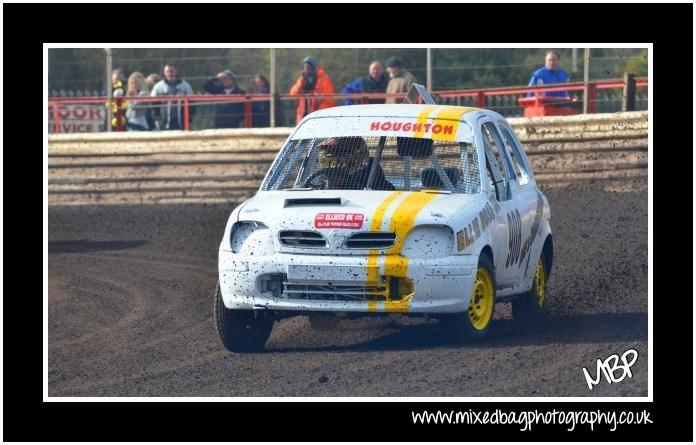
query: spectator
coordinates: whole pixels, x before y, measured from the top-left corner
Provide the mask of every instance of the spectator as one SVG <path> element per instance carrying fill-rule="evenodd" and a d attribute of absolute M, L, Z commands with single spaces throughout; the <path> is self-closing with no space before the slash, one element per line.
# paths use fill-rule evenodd
<path fill-rule="evenodd" d="M 377 61 L 374 61 L 369 65 L 368 76 L 363 77 L 356 79 L 348 85 L 341 91 L 345 94 L 358 93 L 364 92 L 385 93 L 389 80 L 389 76 L 385 73 L 381 62 Z M 385 99 L 371 99 L 367 102 L 371 104 L 380 103 L 385 103 Z M 345 99 L 344 101 L 345 105 L 351 105 L 357 102 L 352 99 Z"/>
<path fill-rule="evenodd" d="M 207 79 L 203 84 L 203 88 L 208 94 L 223 95 L 243 95 L 247 93 L 237 85 L 235 74 L 230 70 L 225 70 L 212 77 Z M 221 103 L 216 106 L 215 119 L 215 128 L 239 128 L 240 124 L 244 118 L 244 102 L 234 102 L 232 103 Z"/>
<path fill-rule="evenodd" d="M 331 78 L 322 67 L 318 66 L 317 59 L 311 56 L 308 56 L 303 59 L 303 71 L 289 92 L 290 95 L 308 94 L 313 95 L 334 94 L 334 90 Z M 308 98 L 299 99 L 296 111 L 296 123 L 298 123 L 308 114 L 314 111 L 331 107 L 335 104 L 334 99 L 309 97 Z"/>
<path fill-rule="evenodd" d="M 556 51 L 547 51 L 545 55 L 545 66 L 540 68 L 533 72 L 529 84 L 531 86 L 560 83 L 567 83 L 570 79 L 568 73 L 559 67 L 560 54 Z M 540 92 L 541 96 L 559 97 L 569 99 L 570 97 L 568 91 L 554 91 L 552 92 Z M 526 95 L 530 97 L 535 95 L 532 91 Z"/>
<path fill-rule="evenodd" d="M 153 89 L 155 84 L 162 80 L 161 76 L 160 75 L 156 73 L 152 73 L 145 78 L 145 82 L 149 91 Z"/>
<path fill-rule="evenodd" d="M 125 73 L 124 69 L 120 68 L 117 68 L 112 71 L 112 88 L 111 97 L 115 99 L 111 103 L 112 117 L 111 126 L 112 131 L 124 131 L 126 122 L 125 113 L 127 107 L 123 99 L 126 90 Z M 107 96 L 107 92 L 105 88 L 102 92 L 102 96 Z"/>
<path fill-rule="evenodd" d="M 126 83 L 126 79 L 125 72 L 123 68 L 117 68 L 112 71 L 112 97 L 119 97 L 125 95 Z M 105 88 L 101 90 L 101 96 L 107 96 L 107 91 Z"/>
<path fill-rule="evenodd" d="M 327 138 L 319 144 L 318 164 L 321 168 L 316 171 L 304 181 L 303 187 L 310 187 L 318 189 L 351 190 L 361 190 L 367 187 L 370 173 L 374 160 L 369 154 L 368 148 L 363 138 L 357 136 Z M 395 190 L 395 186 L 387 180 L 379 163 L 376 167 L 371 189 L 376 190 Z"/>
<path fill-rule="evenodd" d="M 390 79 L 386 91 L 387 94 L 402 93 L 407 93 L 410 87 L 416 80 L 414 76 L 411 73 L 404 69 L 400 59 L 396 57 L 392 57 L 387 60 L 386 66 L 390 76 Z M 397 103 L 397 98 L 387 98 L 385 103 Z"/>
<path fill-rule="evenodd" d="M 156 73 L 152 73 L 145 78 L 145 82 L 148 91 L 152 91 L 155 84 L 162 80 L 161 76 Z M 148 106 L 146 116 L 148 124 L 149 129 L 152 130 L 156 129 L 155 120 L 153 117 L 153 104 L 148 102 Z"/>
<path fill-rule="evenodd" d="M 121 68 L 117 68 L 112 71 L 112 89 L 113 97 L 121 97 L 125 95 L 126 89 L 126 80 L 125 71 Z"/>
<path fill-rule="evenodd" d="M 147 119 L 148 103 L 140 101 L 128 101 L 125 114 L 126 120 L 125 126 L 127 131 L 149 131 L 150 127 Z M 127 87 L 126 97 L 149 97 L 149 91 L 146 82 L 142 73 L 136 71 L 131 74 L 128 80 Z"/>
<path fill-rule="evenodd" d="M 260 101 L 258 102 L 253 102 L 253 127 L 261 128 L 266 127 L 270 127 L 270 101 Z M 270 94 L 270 83 L 262 74 L 256 74 L 253 80 L 254 94 Z M 280 110 L 278 101 L 276 97 L 273 98 L 275 105 L 275 122 L 276 126 L 280 126 Z"/>
<path fill-rule="evenodd" d="M 111 110 L 112 114 L 111 123 L 111 131 L 125 131 L 126 127 L 126 111 L 127 105 L 123 98 L 126 94 L 126 72 L 121 68 L 117 68 L 111 72 L 111 96 L 114 100 L 111 104 Z"/>
<path fill-rule="evenodd" d="M 184 80 L 179 78 L 178 71 L 175 65 L 171 64 L 166 64 L 163 69 L 164 79 L 155 84 L 151 93 L 153 97 L 168 95 L 190 95 L 194 93 L 189 83 Z M 183 105 L 181 100 L 174 101 L 168 101 L 161 106 L 153 109 L 155 112 L 155 122 L 157 129 L 164 130 L 180 130 L 184 128 L 183 121 Z M 193 117 L 193 108 L 191 108 L 189 114 L 189 120 Z"/>

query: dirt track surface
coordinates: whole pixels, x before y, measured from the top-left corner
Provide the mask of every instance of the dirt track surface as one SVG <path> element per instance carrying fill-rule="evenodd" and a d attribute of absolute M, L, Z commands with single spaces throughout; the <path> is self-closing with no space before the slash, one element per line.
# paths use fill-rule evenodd
<path fill-rule="evenodd" d="M 498 304 L 490 338 L 481 344 L 451 345 L 435 321 L 400 316 L 340 321 L 334 331 L 312 331 L 306 316 L 277 321 L 264 353 L 230 354 L 219 344 L 212 319 L 217 249 L 231 207 L 222 205 L 49 207 L 48 308 L 49 396 L 647 396 L 648 368 L 648 252 L 647 193 L 643 183 L 638 192 L 607 192 L 603 184 L 548 189 L 555 242 L 555 258 L 549 286 L 551 297 L 547 321 L 522 328 L 512 323 L 509 304 Z M 633 348 L 639 352 L 630 377 L 611 385 L 604 379 L 590 392 L 581 369 L 586 366 L 594 377 L 597 361 Z"/>

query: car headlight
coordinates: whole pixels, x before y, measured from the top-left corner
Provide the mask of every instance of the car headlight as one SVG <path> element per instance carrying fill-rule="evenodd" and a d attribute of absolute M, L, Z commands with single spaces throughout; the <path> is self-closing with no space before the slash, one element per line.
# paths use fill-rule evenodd
<path fill-rule="evenodd" d="M 454 246 L 454 235 L 452 230 L 449 226 L 433 225 L 422 225 L 413 228 L 407 237 L 402 249 L 402 254 L 407 257 L 412 258 L 429 258 L 449 256 L 453 254 Z"/>
<path fill-rule="evenodd" d="M 274 253 L 273 241 L 270 230 L 265 224 L 255 221 L 239 221 L 232 226 L 230 236 L 230 247 L 233 252 L 245 255 L 269 255 Z"/>

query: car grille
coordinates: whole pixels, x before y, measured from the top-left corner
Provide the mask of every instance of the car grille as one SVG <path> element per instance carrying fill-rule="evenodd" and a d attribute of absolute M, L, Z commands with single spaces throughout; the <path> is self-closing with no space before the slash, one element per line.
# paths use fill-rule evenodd
<path fill-rule="evenodd" d="M 345 247 L 349 249 L 382 249 L 390 247 L 395 243 L 396 237 L 395 233 L 391 232 L 360 232 L 362 233 L 357 233 L 348 238 L 345 242 Z"/>
<path fill-rule="evenodd" d="M 386 285 L 343 285 L 328 283 L 303 283 L 283 282 L 283 297 L 288 299 L 297 300 L 351 301 L 385 301 L 388 294 L 388 289 Z"/>
<path fill-rule="evenodd" d="M 292 247 L 310 247 L 314 248 L 319 247 L 327 247 L 327 240 L 319 233 L 312 231 L 281 231 L 279 234 L 279 238 L 282 245 Z"/>

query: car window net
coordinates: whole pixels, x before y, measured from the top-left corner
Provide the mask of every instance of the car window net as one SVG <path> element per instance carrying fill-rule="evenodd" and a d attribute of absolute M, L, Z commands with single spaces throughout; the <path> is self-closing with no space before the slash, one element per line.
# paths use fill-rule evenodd
<path fill-rule="evenodd" d="M 462 142 L 444 142 L 421 138 L 382 136 L 361 137 L 356 136 L 290 140 L 264 183 L 262 190 L 305 189 L 350 190 L 395 190 L 404 191 L 441 190 L 456 193 L 476 193 L 480 191 L 480 180 L 478 158 L 474 144 Z"/>

